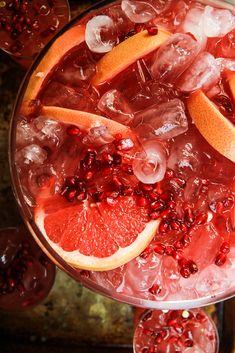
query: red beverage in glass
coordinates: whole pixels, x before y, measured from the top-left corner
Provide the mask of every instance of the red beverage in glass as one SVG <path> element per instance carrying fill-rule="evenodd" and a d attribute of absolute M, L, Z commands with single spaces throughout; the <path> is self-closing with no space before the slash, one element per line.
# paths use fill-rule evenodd
<path fill-rule="evenodd" d="M 11 140 L 11 164 L 14 187 L 24 218 L 32 224 L 32 233 L 60 266 L 77 279 L 82 280 L 86 285 L 114 298 L 140 306 L 162 308 L 184 308 L 202 305 L 234 295 L 235 232 L 234 201 L 234 116 L 234 31 L 235 25 L 234 6 L 223 2 L 203 1 L 165 1 L 151 0 L 144 2 L 123 0 L 122 2 L 107 3 L 80 17 L 69 26 L 40 57 L 29 74 L 19 97 L 13 120 Z"/>
<path fill-rule="evenodd" d="M 219 345 L 218 342 L 218 334 L 214 323 L 210 317 L 201 309 L 193 309 L 191 310 L 176 310 L 164 311 L 150 310 L 145 312 L 140 319 L 135 329 L 133 345 L 135 353 L 147 353 L 154 352 L 158 353 L 162 352 L 209 353 L 217 353 Z"/>

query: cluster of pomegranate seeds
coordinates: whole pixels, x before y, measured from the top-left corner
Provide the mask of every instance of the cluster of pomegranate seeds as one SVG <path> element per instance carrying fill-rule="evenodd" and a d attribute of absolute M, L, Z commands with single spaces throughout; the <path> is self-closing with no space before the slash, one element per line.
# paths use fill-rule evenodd
<path fill-rule="evenodd" d="M 157 311 L 147 311 L 142 317 L 135 331 L 135 351 L 138 353 L 153 353 L 162 351 L 168 348 L 176 349 L 177 352 L 183 352 L 188 347 L 197 347 L 198 341 L 202 343 L 202 339 L 201 335 L 205 335 L 204 340 L 213 341 L 212 346 L 215 345 L 216 338 L 215 334 L 212 330 L 214 327 L 202 310 L 194 309 L 189 311 L 185 310 Z M 198 330 L 202 333 L 200 335 Z"/>

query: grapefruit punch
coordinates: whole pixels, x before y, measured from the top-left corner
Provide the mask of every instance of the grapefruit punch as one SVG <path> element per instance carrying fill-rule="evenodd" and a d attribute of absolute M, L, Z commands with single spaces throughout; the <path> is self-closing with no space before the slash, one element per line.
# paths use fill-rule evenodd
<path fill-rule="evenodd" d="M 149 353 L 153 352 L 160 353 L 170 352 L 199 353 L 218 353 L 219 343 L 218 333 L 215 325 L 212 319 L 202 309 L 192 309 L 190 310 L 172 310 L 168 311 L 154 310 L 149 310 L 144 313 L 140 319 L 135 329 L 133 345 L 135 353 Z"/>
<path fill-rule="evenodd" d="M 94 6 L 64 27 L 42 51 L 29 71 L 20 90 L 12 119 L 10 133 L 10 162 L 13 188 L 23 218 L 35 240 L 56 265 L 89 288 L 110 297 L 136 306 L 155 309 L 188 309 L 202 306 L 229 298 L 235 294 L 235 6 L 229 2 L 214 0 L 145 0 L 105 1 Z"/>

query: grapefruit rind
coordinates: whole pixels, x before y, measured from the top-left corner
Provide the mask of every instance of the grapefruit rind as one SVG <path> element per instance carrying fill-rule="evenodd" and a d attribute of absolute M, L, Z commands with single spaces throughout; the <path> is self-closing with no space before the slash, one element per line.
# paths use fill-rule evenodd
<path fill-rule="evenodd" d="M 22 114 L 27 115 L 30 110 L 29 105 L 30 101 L 36 99 L 40 90 L 48 76 L 51 72 L 65 55 L 69 51 L 80 44 L 85 40 L 85 25 L 78 25 L 73 27 L 69 30 L 62 34 L 52 45 L 48 51 L 42 59 L 37 67 L 33 72 L 28 83 L 26 91 L 24 95 L 21 111 Z"/>
<path fill-rule="evenodd" d="M 96 114 L 86 112 L 53 106 L 44 106 L 42 109 L 42 115 L 67 124 L 75 125 L 85 130 L 91 129 L 92 127 L 106 126 L 111 133 L 115 135 L 115 134 L 120 133 L 124 135 L 132 135 L 130 128 L 115 121 Z"/>
<path fill-rule="evenodd" d="M 191 94 L 187 102 L 187 106 L 192 119 L 199 131 L 211 146 L 221 154 L 235 163 L 235 127 L 229 120 L 224 117 L 216 107 L 204 93 L 200 90 Z"/>
<path fill-rule="evenodd" d="M 39 229 L 48 243 L 61 258 L 72 266 L 76 268 L 93 271 L 102 271 L 111 270 L 116 268 L 130 261 L 139 255 L 149 244 L 155 235 L 159 225 L 160 220 L 152 221 L 148 222 L 144 230 L 139 234 L 134 242 L 128 246 L 124 248 L 119 248 L 119 250 L 112 255 L 108 257 L 100 258 L 93 256 L 88 256 L 84 255 L 77 250 L 69 252 L 64 250 L 58 245 L 51 241 L 47 235 L 44 226 L 44 222 L 45 214 L 42 209 L 38 209 L 35 213 L 35 221 Z"/>
<path fill-rule="evenodd" d="M 94 86 L 99 86 L 105 82 L 110 80 L 128 67 L 139 59 L 147 55 L 158 48 L 159 46 L 167 40 L 171 33 L 163 29 L 159 29 L 157 35 L 149 35 L 147 30 L 142 31 L 136 34 L 122 42 L 115 47 L 109 52 L 103 56 L 97 64 L 97 69 L 96 73 L 91 82 Z"/>

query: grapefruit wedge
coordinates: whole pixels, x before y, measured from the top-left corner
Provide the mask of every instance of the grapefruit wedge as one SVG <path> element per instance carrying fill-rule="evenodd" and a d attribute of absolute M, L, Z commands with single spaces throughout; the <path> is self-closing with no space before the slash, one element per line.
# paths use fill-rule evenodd
<path fill-rule="evenodd" d="M 115 199 L 115 203 L 111 204 L 104 200 L 96 203 L 89 198 L 84 201 L 70 203 L 61 195 L 52 195 L 53 186 L 49 182 L 48 186 L 43 187 L 37 198 L 37 206 L 35 210 L 35 221 L 47 241 L 56 252 L 68 263 L 77 268 L 98 271 L 108 270 L 116 268 L 128 262 L 140 254 L 148 245 L 156 233 L 159 224 L 159 220 L 150 221 L 148 215 L 148 210 L 137 205 L 136 200 L 134 196 L 119 196 Z M 42 110 L 42 115 L 62 122 L 79 126 L 84 132 L 95 126 L 103 125 L 108 127 L 110 133 L 114 134 L 119 133 L 128 137 L 132 137 L 130 128 L 122 125 L 116 122 L 94 114 L 56 107 L 51 107 L 45 106 Z"/>
<path fill-rule="evenodd" d="M 111 134 L 114 135 L 120 133 L 124 136 L 133 135 L 130 128 L 115 121 L 92 113 L 76 110 L 53 106 L 43 106 L 42 110 L 42 114 L 55 120 L 65 123 L 78 126 L 79 127 L 86 131 L 94 127 L 102 126 L 106 126 Z"/>
<path fill-rule="evenodd" d="M 90 205 L 88 201 L 72 206 L 53 210 L 52 205 L 58 205 L 61 201 L 62 196 L 53 197 L 46 199 L 39 197 L 37 201 L 38 206 L 35 211 L 35 221 L 41 232 L 52 248 L 68 263 L 77 268 L 96 271 L 110 270 L 118 267 L 126 263 L 136 257 L 148 246 L 155 234 L 158 227 L 159 221 L 147 221 L 147 211 L 137 206 L 135 200 L 131 197 L 119 197 L 114 207 L 104 202 Z M 47 204 L 50 204 L 48 214 L 47 211 Z"/>
<path fill-rule="evenodd" d="M 187 106 L 190 114 L 196 126 L 202 135 L 212 147 L 224 156 L 231 160 L 231 161 L 235 162 L 235 127 L 229 120 L 224 117 L 216 107 L 204 93 L 200 90 L 191 94 L 187 102 Z"/>
<path fill-rule="evenodd" d="M 37 67 L 32 74 L 28 83 L 26 91 L 23 99 L 23 103 L 21 109 L 21 114 L 27 115 L 30 110 L 29 104 L 32 100 L 36 99 L 41 88 L 43 84 L 47 80 L 48 76 L 51 72 L 59 63 L 62 58 L 73 48 L 77 46 L 83 42 L 85 37 L 85 26 L 81 25 L 78 25 L 73 27 L 60 36 L 52 45 L 48 51 L 42 59 Z"/>
<path fill-rule="evenodd" d="M 147 30 L 142 31 L 125 40 L 115 47 L 109 52 L 103 56 L 97 64 L 97 69 L 96 73 L 91 82 L 94 86 L 99 86 L 105 82 L 110 80 L 124 70 L 129 66 L 139 59 L 145 56 L 155 50 L 164 42 L 168 39 L 170 33 L 163 29 L 159 29 L 157 35 L 149 35 Z"/>

